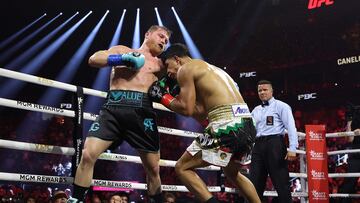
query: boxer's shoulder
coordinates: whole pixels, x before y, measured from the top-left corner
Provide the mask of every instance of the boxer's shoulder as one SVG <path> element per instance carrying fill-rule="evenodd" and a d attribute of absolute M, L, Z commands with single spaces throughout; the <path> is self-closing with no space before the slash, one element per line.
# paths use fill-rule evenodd
<path fill-rule="evenodd" d="M 134 50 L 126 46 L 122 45 L 117 45 L 112 47 L 108 50 L 110 50 L 117 53 L 118 54 L 122 54 L 130 52 L 133 52 Z"/>

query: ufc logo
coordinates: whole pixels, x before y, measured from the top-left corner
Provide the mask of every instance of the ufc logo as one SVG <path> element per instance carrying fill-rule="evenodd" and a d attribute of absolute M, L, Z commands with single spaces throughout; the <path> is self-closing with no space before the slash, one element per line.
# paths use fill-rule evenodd
<path fill-rule="evenodd" d="M 303 100 L 314 99 L 318 98 L 316 97 L 316 93 L 310 93 L 308 94 L 304 94 L 298 95 L 298 100 Z"/>
<path fill-rule="evenodd" d="M 332 0 L 309 0 L 308 7 L 308 9 L 314 9 L 318 7 L 321 7 L 322 4 L 325 4 L 327 6 L 331 5 L 335 2 Z"/>
<path fill-rule="evenodd" d="M 252 77 L 256 77 L 256 72 L 242 72 L 244 73 L 240 73 L 240 78 L 247 77 L 245 78 Z"/>

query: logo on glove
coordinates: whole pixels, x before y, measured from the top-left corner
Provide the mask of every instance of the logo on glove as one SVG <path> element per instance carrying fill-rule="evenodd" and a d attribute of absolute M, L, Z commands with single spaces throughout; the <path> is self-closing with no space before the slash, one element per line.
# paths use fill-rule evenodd
<path fill-rule="evenodd" d="M 161 97 L 162 96 L 161 89 L 159 86 L 153 86 L 150 92 L 150 96 L 153 97 Z"/>

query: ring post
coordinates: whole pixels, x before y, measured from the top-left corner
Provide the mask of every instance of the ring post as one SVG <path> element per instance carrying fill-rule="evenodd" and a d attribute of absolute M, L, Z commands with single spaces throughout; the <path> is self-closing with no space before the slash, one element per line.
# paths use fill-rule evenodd
<path fill-rule="evenodd" d="M 307 146 L 306 154 L 308 162 L 307 167 L 308 187 L 309 203 L 329 203 L 328 170 L 328 157 L 326 144 L 325 129 L 325 125 L 306 125 L 306 148 Z"/>
<path fill-rule="evenodd" d="M 83 89 L 84 88 L 77 86 L 77 90 L 75 94 L 74 95 L 73 105 L 75 114 L 75 116 L 73 119 L 74 126 L 73 135 L 73 146 L 75 150 L 75 154 L 72 158 L 72 177 L 74 177 L 81 158 L 83 145 L 83 104 L 84 98 L 83 93 Z"/>

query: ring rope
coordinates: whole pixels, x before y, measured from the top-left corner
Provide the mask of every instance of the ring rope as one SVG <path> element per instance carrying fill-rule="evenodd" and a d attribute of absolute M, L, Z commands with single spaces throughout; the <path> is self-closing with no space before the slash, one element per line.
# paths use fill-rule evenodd
<path fill-rule="evenodd" d="M 18 109 L 29 110 L 40 112 L 53 114 L 71 117 L 75 117 L 75 113 L 74 111 L 43 105 L 20 101 L 13 100 L 2 98 L 0 98 L 0 105 Z M 200 133 L 190 132 L 192 131 L 186 131 L 164 127 L 159 126 L 158 128 L 160 133 L 175 135 L 186 137 L 196 137 L 200 135 Z M 354 149 L 356 150 L 341 150 L 330 152 L 328 152 L 329 155 L 333 155 L 339 153 L 356 153 L 360 151 L 359 149 Z M 89 120 L 95 120 L 97 116 L 96 114 L 84 112 L 83 117 L 84 115 L 84 119 Z M 337 133 L 339 137 L 339 135 L 345 136 L 349 134 L 355 134 L 352 132 L 340 132 L 342 133 Z M 305 154 L 307 153 L 303 150 L 296 150 L 296 153 L 301 154 Z"/>
<path fill-rule="evenodd" d="M 24 81 L 50 87 L 54 87 L 59 89 L 68 90 L 66 91 L 76 92 L 76 86 L 74 85 L 69 84 L 53 80 L 24 73 L 22 73 L 2 68 L 0 68 L 0 76 L 2 76 L 10 78 Z M 84 92 L 84 94 L 105 98 L 107 94 L 107 92 L 100 91 L 92 89 L 87 88 L 83 88 Z M 153 108 L 165 111 L 171 111 L 162 105 L 154 102 L 153 104 Z"/>
<path fill-rule="evenodd" d="M 0 172 L 0 180 L 9 181 L 28 182 L 49 183 L 68 184 L 72 184 L 74 179 L 73 177 L 57 176 L 38 175 L 30 174 L 24 174 L 8 173 Z M 104 186 L 114 188 L 136 189 L 143 190 L 147 190 L 147 185 L 144 183 L 138 183 L 126 181 L 116 181 L 104 180 L 92 179 L 92 185 L 97 186 Z M 189 192 L 185 186 L 179 185 L 161 185 L 163 191 L 170 191 Z M 221 187 L 219 186 L 208 186 L 209 192 L 221 192 Z"/>
<path fill-rule="evenodd" d="M 28 143 L 24 142 L 14 141 L 0 139 L 0 147 L 3 148 L 13 149 L 44 153 L 54 154 L 58 154 L 70 156 L 74 155 L 75 151 L 74 148 L 54 146 L 50 145 L 40 144 Z M 110 153 L 102 153 L 99 157 L 99 159 L 111 161 L 120 161 L 136 163 L 140 164 L 142 163 L 140 157 L 136 156 L 120 154 Z M 160 159 L 159 166 L 170 167 L 175 167 L 176 161 Z M 213 166 L 207 166 L 209 167 L 198 168 L 201 170 L 219 171 L 221 167 Z"/>
<path fill-rule="evenodd" d="M 70 156 L 74 154 L 74 148 L 54 146 L 50 145 L 40 144 L 36 144 L 23 142 L 6 140 L 0 139 L 0 147 L 4 148 L 29 151 L 45 153 L 56 154 L 66 155 Z M 120 161 L 136 163 L 141 164 L 141 160 L 140 157 L 129 155 L 110 153 L 102 153 L 98 158 L 102 160 L 115 161 Z M 344 177 L 360 177 L 360 173 L 329 173 L 329 177 L 333 178 Z M 176 161 L 160 159 L 159 165 L 165 167 L 174 167 L 176 162 Z M 294 173 L 290 172 L 288 176 L 293 177 L 307 178 L 307 173 Z M 221 167 L 213 166 L 207 166 L 209 167 L 199 168 L 201 170 L 219 171 Z"/>
<path fill-rule="evenodd" d="M 46 113 L 64 116 L 71 117 L 75 117 L 75 113 L 74 111 L 43 105 L 20 101 L 12 100 L 10 99 L 0 98 L 0 106 L 4 106 L 19 109 L 27 110 Z M 196 137 L 200 135 L 200 133 L 175 129 L 164 127 L 159 126 L 158 129 L 160 133 L 175 135 L 186 137 Z M 98 115 L 92 113 L 84 112 L 83 116 L 85 118 L 83 119 L 94 121 Z"/>
<path fill-rule="evenodd" d="M 69 84 L 53 80 L 24 73 L 22 73 L 2 68 L 0 68 L 0 76 L 2 76 L 10 78 L 24 81 L 41 85 L 58 88 L 61 89 L 76 92 L 76 86 L 74 85 Z M 106 92 L 96 90 L 87 88 L 83 88 L 84 90 L 84 94 L 105 98 L 107 94 Z M 332 137 L 353 136 L 358 136 L 351 132 L 338 132 L 336 133 L 326 133 L 326 137 Z M 171 111 L 162 105 L 154 102 L 153 104 L 156 109 L 167 111 Z M 305 137 L 306 133 L 298 132 L 298 136 L 301 137 Z"/>
<path fill-rule="evenodd" d="M 348 131 L 344 132 L 340 132 L 330 133 L 326 133 L 325 136 L 327 138 L 335 138 L 349 136 L 360 136 L 360 135 L 355 135 L 353 131 Z M 306 133 L 301 132 L 297 132 L 297 134 L 300 138 L 304 138 L 306 137 Z M 286 131 L 285 131 L 286 133 L 288 132 Z"/>
<path fill-rule="evenodd" d="M 345 154 L 350 153 L 360 153 L 360 149 L 350 149 L 348 150 L 343 150 L 329 151 L 328 154 L 329 155 Z"/>
<path fill-rule="evenodd" d="M 48 183 L 68 184 L 72 184 L 74 179 L 72 178 L 74 177 L 54 176 L 26 174 L 7 173 L 0 172 L 0 180 L 10 181 Z M 103 186 L 115 188 L 136 189 L 143 190 L 147 190 L 147 185 L 143 183 L 137 183 L 126 181 L 117 181 L 101 180 L 95 179 L 91 181 L 93 186 Z M 179 185 L 161 185 L 163 191 L 169 191 L 188 192 L 185 186 Z M 337 193 L 333 194 L 329 194 L 330 197 L 360 197 L 360 194 L 350 194 Z M 292 197 L 307 197 L 309 193 L 305 192 L 292 192 Z M 208 186 L 209 192 L 221 192 L 221 187 L 219 186 Z M 264 196 L 273 196 L 271 197 L 277 196 L 277 191 L 264 191 Z M 225 187 L 225 192 L 232 193 L 238 193 L 238 190 L 234 188 Z"/>
<path fill-rule="evenodd" d="M 352 136 L 360 136 L 358 135 L 354 135 L 356 134 L 352 131 L 347 131 L 349 132 L 342 132 L 328 133 L 324 134 L 326 135 L 326 138 L 335 138 L 339 137 Z"/>
<path fill-rule="evenodd" d="M 28 110 L 40 112 L 53 114 L 71 117 L 75 117 L 75 113 L 74 111 L 43 105 L 20 101 L 12 100 L 10 99 L 0 98 L 0 105 L 8 107 L 26 110 Z M 158 129 L 160 133 L 161 133 L 186 137 L 190 137 L 194 138 L 202 134 L 190 131 L 187 131 L 158 126 Z M 83 114 L 85 120 L 90 120 L 94 121 L 98 115 L 94 114 L 85 112 Z M 296 153 L 301 154 L 305 154 L 305 150 L 296 150 Z"/>

